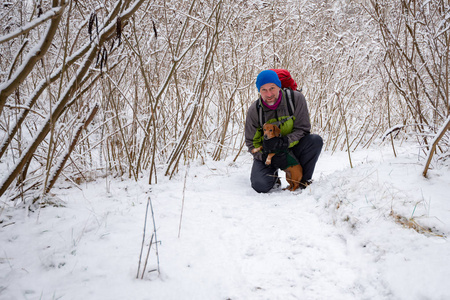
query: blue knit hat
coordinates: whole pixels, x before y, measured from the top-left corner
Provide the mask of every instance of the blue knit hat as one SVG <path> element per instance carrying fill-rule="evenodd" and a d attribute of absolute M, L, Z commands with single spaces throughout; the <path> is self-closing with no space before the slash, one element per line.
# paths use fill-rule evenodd
<path fill-rule="evenodd" d="M 261 72 L 260 72 L 256 80 L 256 86 L 259 92 L 262 85 L 269 83 L 273 83 L 277 85 L 277 86 L 281 88 L 281 82 L 276 72 L 272 70 L 265 70 Z"/>

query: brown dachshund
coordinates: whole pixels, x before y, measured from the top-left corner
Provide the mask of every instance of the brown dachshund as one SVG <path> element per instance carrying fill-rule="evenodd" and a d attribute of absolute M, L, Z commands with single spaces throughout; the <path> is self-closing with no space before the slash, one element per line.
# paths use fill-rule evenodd
<path fill-rule="evenodd" d="M 284 169 L 286 175 L 286 179 L 289 184 L 289 186 L 285 188 L 291 191 L 294 191 L 299 188 L 300 182 L 303 175 L 303 171 L 301 166 L 302 165 L 298 164 Z M 281 136 L 280 128 L 276 125 L 267 123 L 263 125 L 264 139 L 269 139 L 275 137 Z M 269 153 L 266 160 L 266 165 L 271 165 L 271 160 L 275 153 Z M 254 149 L 253 148 L 252 153 L 256 153 L 264 148 L 261 146 Z"/>

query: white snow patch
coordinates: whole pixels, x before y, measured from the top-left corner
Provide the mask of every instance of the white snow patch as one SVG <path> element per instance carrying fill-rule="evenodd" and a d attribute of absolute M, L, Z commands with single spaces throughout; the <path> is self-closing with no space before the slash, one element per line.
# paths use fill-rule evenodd
<path fill-rule="evenodd" d="M 422 166 L 411 147 L 396 148 L 398 157 L 394 158 L 391 149 L 361 150 L 352 154 L 353 170 L 349 166 L 347 153 L 322 154 L 315 172 L 315 183 L 299 194 L 279 189 L 267 194 L 258 194 L 250 188 L 249 175 L 252 161 L 249 154 L 242 155 L 236 163 L 207 161 L 206 165 L 190 166 L 184 192 L 184 170 L 171 181 L 160 175 L 158 185 L 148 186 L 144 177 L 137 183 L 131 180 L 109 179 L 84 185 L 82 189 L 54 189 L 55 198 L 65 202 L 66 206 L 61 208 L 46 207 L 32 213 L 5 205 L 0 217 L 0 299 L 400 299 L 450 299 L 450 247 L 447 238 L 450 234 L 450 169 L 431 170 L 429 180 L 421 177 Z M 159 243 L 160 274 L 145 272 L 143 280 L 136 278 L 146 206 L 149 196 L 152 200 Z M 413 220 L 432 231 L 420 233 L 395 222 L 391 212 Z M 158 267 L 154 247 L 151 251 L 147 271 Z M 153 229 L 151 215 L 149 211 L 145 252 Z M 181 207 L 184 196 L 184 207 L 180 236 L 178 237 Z"/>

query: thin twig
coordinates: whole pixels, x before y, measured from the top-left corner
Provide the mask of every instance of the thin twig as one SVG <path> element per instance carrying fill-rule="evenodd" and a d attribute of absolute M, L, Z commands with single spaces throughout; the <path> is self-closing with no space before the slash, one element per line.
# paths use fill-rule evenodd
<path fill-rule="evenodd" d="M 149 195 L 149 199 L 152 216 L 153 222 L 154 231 L 155 241 L 156 252 L 157 260 L 157 266 L 158 274 L 160 274 L 160 268 L 159 257 L 158 246 L 158 242 L 156 230 L 156 227 L 154 213 L 152 203 L 150 196 Z"/>
<path fill-rule="evenodd" d="M 143 279 L 145 272 L 148 261 L 149 256 L 151 249 L 153 241 L 154 234 L 152 234 L 150 241 L 150 243 L 148 249 L 146 258 L 142 273 L 141 278 L 142 279 Z"/>
<path fill-rule="evenodd" d="M 146 208 L 146 210 L 144 224 L 143 236 L 141 248 L 139 260 L 137 274 L 136 278 L 138 279 L 139 277 L 140 268 L 142 256 L 144 244 L 145 242 L 146 226 L 148 210 L 150 201 L 150 197 L 149 196 Z"/>
<path fill-rule="evenodd" d="M 184 207 L 185 192 L 186 188 L 186 182 L 190 165 L 189 161 L 188 163 L 185 175 L 184 182 L 183 191 L 182 200 L 182 204 L 180 218 L 179 227 L 178 238 L 180 238 L 181 229 L 182 219 Z"/>

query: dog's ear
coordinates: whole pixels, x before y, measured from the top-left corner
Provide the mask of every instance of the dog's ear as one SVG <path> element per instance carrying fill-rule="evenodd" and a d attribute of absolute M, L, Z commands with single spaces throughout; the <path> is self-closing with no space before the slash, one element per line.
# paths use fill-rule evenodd
<path fill-rule="evenodd" d="M 275 137 L 276 136 L 281 136 L 281 131 L 279 127 L 275 125 L 273 125 L 274 127 L 273 129 Z"/>

